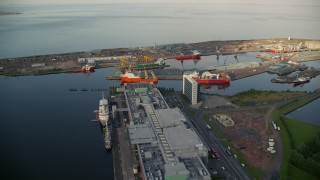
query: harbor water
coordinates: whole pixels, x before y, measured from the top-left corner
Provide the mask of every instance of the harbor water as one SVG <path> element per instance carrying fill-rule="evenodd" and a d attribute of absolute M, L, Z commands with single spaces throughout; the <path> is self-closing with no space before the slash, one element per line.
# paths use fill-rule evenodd
<path fill-rule="evenodd" d="M 87 5 L 10 5 L 0 2 L 0 11 L 20 12 L 23 14 L 0 16 L 0 58 L 7 58 L 78 51 L 90 51 L 95 49 L 108 48 L 150 46 L 154 44 L 185 43 L 215 40 L 245 39 L 285 37 L 290 36 L 294 37 L 319 39 L 319 7 L 318 2 L 304 2 L 304 7 L 299 0 L 288 3 L 276 2 L 272 3 L 268 2 L 260 4 L 252 3 L 237 3 L 231 5 L 227 3 L 193 4 L 184 3 L 170 4 L 109 4 L 99 5 L 95 4 Z M 113 179 L 112 154 L 105 151 L 103 139 L 98 122 L 90 121 L 95 118 L 94 110 L 98 109 L 98 103 L 101 98 L 101 90 L 105 90 L 112 86 L 119 86 L 121 82 L 104 80 L 106 76 L 115 74 L 117 70 L 113 68 L 95 70 L 93 74 L 59 74 L 39 76 L 11 77 L 0 76 L 0 112 L 1 116 L 0 127 L 0 136 L 2 144 L 0 152 L 1 164 L 0 173 L 1 179 Z M 275 76 L 266 73 L 232 82 L 230 87 L 223 89 L 210 88 L 201 90 L 204 92 L 228 95 L 253 88 L 263 90 L 285 90 L 312 91 L 320 87 L 320 77 L 312 79 L 310 83 L 297 87 L 287 84 L 273 84 L 269 81 Z M 219 63 L 215 56 L 207 57 L 198 62 L 197 66 L 220 65 L 227 63 L 236 63 L 237 59 L 231 55 L 219 57 Z M 182 90 L 182 81 L 159 81 L 158 86 Z M 238 55 L 239 62 L 247 62 L 258 61 L 252 53 Z M 184 67 L 191 67 L 195 64 L 191 61 L 184 63 Z M 182 67 L 181 62 L 172 60 L 172 64 Z M 74 87 L 79 91 L 68 91 Z M 316 66 L 320 61 L 311 62 Z"/>

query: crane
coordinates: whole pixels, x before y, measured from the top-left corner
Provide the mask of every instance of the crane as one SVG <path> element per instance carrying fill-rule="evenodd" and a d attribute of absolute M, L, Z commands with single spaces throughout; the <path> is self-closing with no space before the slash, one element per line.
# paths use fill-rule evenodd
<path fill-rule="evenodd" d="M 128 68 L 128 59 L 126 58 L 121 58 L 120 61 L 120 68 L 124 69 Z"/>

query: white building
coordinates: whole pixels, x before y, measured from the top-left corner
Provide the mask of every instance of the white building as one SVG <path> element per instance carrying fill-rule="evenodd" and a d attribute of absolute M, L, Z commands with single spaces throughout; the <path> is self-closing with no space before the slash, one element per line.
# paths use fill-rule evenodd
<path fill-rule="evenodd" d="M 183 94 L 187 96 L 191 102 L 192 105 L 197 104 L 198 102 L 199 89 L 199 85 L 197 81 L 193 79 L 190 75 L 193 72 L 185 72 L 183 76 Z"/>

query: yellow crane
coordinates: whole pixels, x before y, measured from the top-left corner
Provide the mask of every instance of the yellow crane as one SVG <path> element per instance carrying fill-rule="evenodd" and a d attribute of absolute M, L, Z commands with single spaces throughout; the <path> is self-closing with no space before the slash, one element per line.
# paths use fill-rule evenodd
<path fill-rule="evenodd" d="M 121 58 L 120 61 L 120 68 L 124 69 L 128 68 L 128 59 L 126 58 Z"/>
<path fill-rule="evenodd" d="M 153 78 L 154 79 L 156 79 L 156 76 L 152 70 L 150 71 Z"/>
<path fill-rule="evenodd" d="M 145 79 L 148 79 L 149 78 L 148 75 L 146 68 L 144 71 L 145 73 Z"/>
<path fill-rule="evenodd" d="M 144 63 L 147 63 L 152 60 L 149 56 L 145 55 L 143 57 Z"/>

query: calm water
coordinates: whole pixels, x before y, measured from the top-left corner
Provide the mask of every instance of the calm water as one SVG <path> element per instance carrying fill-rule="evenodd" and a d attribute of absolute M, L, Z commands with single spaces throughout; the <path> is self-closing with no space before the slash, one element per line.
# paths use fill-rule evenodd
<path fill-rule="evenodd" d="M 319 110 L 320 104 L 320 99 L 318 99 L 314 101 L 292 112 L 286 115 L 288 116 L 297 119 L 302 120 L 305 122 L 319 126 L 320 126 L 320 114 Z"/>
<path fill-rule="evenodd" d="M 112 157 L 112 153 L 107 153 L 104 148 L 104 143 L 98 122 L 90 121 L 95 118 L 94 110 L 98 109 L 98 102 L 102 94 L 98 91 L 92 91 L 89 89 L 104 89 L 117 83 L 112 81 L 108 82 L 103 79 L 106 72 L 114 73 L 115 69 L 101 69 L 89 76 L 82 74 L 66 74 L 22 77 L 16 78 L 0 76 L 1 87 L 0 100 L 0 112 L 1 116 L 0 127 L 0 136 L 2 144 L 0 152 L 1 162 L 1 173 L 2 179 L 113 179 Z M 85 92 L 81 91 L 71 92 L 69 88 L 87 88 L 90 90 Z"/>
<path fill-rule="evenodd" d="M 160 44 L 190 42 L 197 42 L 213 40 L 245 39 L 287 37 L 308 38 L 320 39 L 319 31 L 320 27 L 320 2 L 311 0 L 303 1 L 277 1 L 272 1 L 253 3 L 227 3 L 230 1 L 205 4 L 188 3 L 166 4 L 123 4 L 51 5 L 4 5 L 0 5 L 0 11 L 10 11 L 24 13 L 19 15 L 0 16 L 0 58 L 18 57 L 39 54 L 48 54 L 77 51 L 89 51 L 94 49 L 124 47 L 151 46 L 155 43 Z"/>
<path fill-rule="evenodd" d="M 5 58 L 44 54 L 50 54 L 77 51 L 89 51 L 94 49 L 124 47 L 150 46 L 155 43 L 160 44 L 187 42 L 185 43 L 213 40 L 243 39 L 284 37 L 313 38 L 320 39 L 319 28 L 319 1 L 309 1 L 277 2 L 261 4 L 249 3 L 233 4 L 223 3 L 201 4 L 128 4 L 80 5 L 7 5 L 0 2 L 0 11 L 11 11 L 24 13 L 19 15 L 0 16 L 0 58 Z M 96 118 L 92 111 L 98 108 L 98 102 L 101 97 L 100 91 L 84 91 L 70 92 L 68 88 L 106 89 L 111 86 L 117 86 L 121 82 L 104 80 L 105 76 L 114 74 L 117 69 L 99 69 L 89 76 L 84 74 L 64 74 L 40 76 L 30 76 L 17 78 L 0 76 L 0 112 L 1 116 L 0 127 L 0 136 L 2 143 L 0 152 L 1 162 L 0 175 L 5 179 L 113 179 L 112 154 L 105 152 L 99 124 L 90 120 Z M 228 95 L 253 88 L 257 89 L 311 91 L 320 87 L 320 81 L 319 77 L 301 87 L 294 87 L 288 84 L 273 84 L 269 81 L 274 75 L 262 74 L 256 76 L 232 82 L 230 87 L 222 90 L 215 87 L 201 91 Z M 202 59 L 196 66 L 201 67 L 209 65 L 219 65 L 238 62 L 233 56 L 222 56 L 217 62 L 215 56 L 210 56 Z M 182 81 L 160 81 L 158 86 L 171 87 L 182 90 Z M 256 61 L 254 52 L 238 55 L 239 62 L 249 62 Z M 184 62 L 183 67 L 180 62 L 171 60 L 167 62 L 179 68 L 186 68 L 194 66 L 193 62 Z M 317 67 L 319 62 L 309 62 Z"/>

